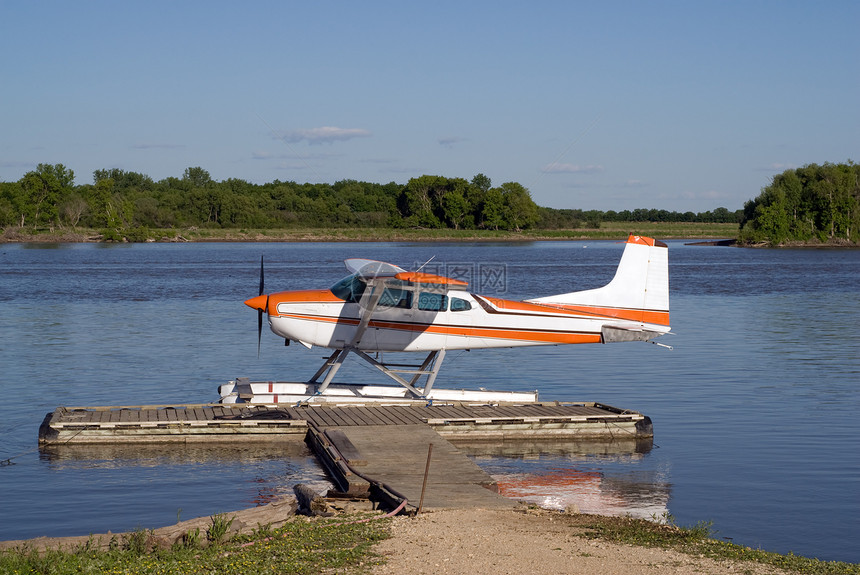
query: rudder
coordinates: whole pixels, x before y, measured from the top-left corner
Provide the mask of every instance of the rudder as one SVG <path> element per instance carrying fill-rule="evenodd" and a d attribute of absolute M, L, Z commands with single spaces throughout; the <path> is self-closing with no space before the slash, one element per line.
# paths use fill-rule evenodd
<path fill-rule="evenodd" d="M 608 284 L 600 288 L 569 293 L 528 300 L 529 302 L 564 307 L 584 307 L 617 310 L 620 318 L 657 325 L 669 326 L 668 246 L 664 243 L 644 236 L 629 235 L 626 245 L 614 277 Z"/>

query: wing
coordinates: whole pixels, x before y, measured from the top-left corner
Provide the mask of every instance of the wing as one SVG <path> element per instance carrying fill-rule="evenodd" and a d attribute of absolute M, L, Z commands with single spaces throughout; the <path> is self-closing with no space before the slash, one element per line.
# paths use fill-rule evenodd
<path fill-rule="evenodd" d="M 438 275 L 419 272 L 404 272 L 394 275 L 396 279 L 413 283 L 417 283 L 452 286 L 465 286 L 469 284 L 463 281 Z"/>
<path fill-rule="evenodd" d="M 407 273 L 406 270 L 395 265 L 379 261 L 357 258 L 352 258 L 343 261 L 350 273 L 355 274 L 364 279 L 379 277 L 393 277 L 400 273 Z"/>

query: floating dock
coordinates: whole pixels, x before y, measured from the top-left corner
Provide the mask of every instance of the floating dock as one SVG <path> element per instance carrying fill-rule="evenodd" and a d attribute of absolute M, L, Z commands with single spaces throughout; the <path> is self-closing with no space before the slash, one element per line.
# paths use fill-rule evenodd
<path fill-rule="evenodd" d="M 517 404 L 428 404 L 427 400 L 387 405 L 376 402 L 344 405 L 307 403 L 266 405 L 220 404 L 97 407 L 61 407 L 46 415 L 38 433 L 41 446 L 133 444 L 203 444 L 293 441 L 303 438 L 314 451 L 340 492 L 351 496 L 368 497 L 391 509 L 406 503 L 417 508 L 420 501 L 426 508 L 478 506 L 495 507 L 512 505 L 511 501 L 498 495 L 495 481 L 456 446 L 457 441 L 483 442 L 499 444 L 513 440 L 534 442 L 557 441 L 636 441 L 653 437 L 651 419 L 640 413 L 593 402 L 570 403 L 552 402 Z"/>
<path fill-rule="evenodd" d="M 427 425 L 444 437 L 454 439 L 484 440 L 568 438 L 652 437 L 653 433 L 650 418 L 639 413 L 593 402 L 574 403 L 546 402 L 542 403 L 481 405 L 462 404 L 428 405 L 425 401 L 408 404 L 389 405 L 368 403 L 343 405 L 321 404 L 236 405 L 222 404 L 92 407 L 60 407 L 46 416 L 39 430 L 39 444 L 128 443 L 167 443 L 276 441 L 285 435 L 307 433 L 309 426 L 320 427 Z"/>

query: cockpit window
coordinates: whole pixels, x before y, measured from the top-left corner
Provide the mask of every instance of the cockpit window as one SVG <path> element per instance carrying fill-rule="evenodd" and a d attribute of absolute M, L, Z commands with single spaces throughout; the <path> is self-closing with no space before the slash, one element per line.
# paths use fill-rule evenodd
<path fill-rule="evenodd" d="M 447 308 L 447 296 L 437 293 L 421 292 L 418 299 L 418 309 L 426 311 L 445 311 Z"/>
<path fill-rule="evenodd" d="M 366 287 L 366 283 L 360 279 L 357 275 L 350 275 L 339 281 L 330 288 L 330 291 L 337 297 L 349 303 L 358 303 Z"/>
<path fill-rule="evenodd" d="M 414 288 L 403 282 L 396 280 L 388 280 L 383 284 L 375 284 L 383 290 L 377 305 L 381 307 L 396 307 L 406 309 L 412 308 L 414 299 Z M 346 277 L 335 284 L 329 289 L 335 296 L 349 303 L 359 303 L 367 287 L 367 283 L 356 274 Z M 417 296 L 417 306 L 419 310 L 426 311 L 442 312 L 448 309 L 448 298 L 444 293 L 428 292 L 420 292 Z M 452 298 L 452 311 L 462 311 L 470 309 L 471 305 L 468 301 L 458 298 Z"/>
<path fill-rule="evenodd" d="M 413 294 L 411 291 L 392 287 L 386 287 L 383 292 L 380 298 L 379 303 L 380 306 L 389 307 L 397 307 L 407 309 L 411 308 L 412 304 Z"/>

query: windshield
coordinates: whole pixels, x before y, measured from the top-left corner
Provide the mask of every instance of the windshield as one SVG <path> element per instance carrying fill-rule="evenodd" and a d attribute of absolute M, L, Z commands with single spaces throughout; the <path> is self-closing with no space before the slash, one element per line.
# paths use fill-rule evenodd
<path fill-rule="evenodd" d="M 366 283 L 359 278 L 358 275 L 350 275 L 339 281 L 330 288 L 330 291 L 337 297 L 347 302 L 356 303 L 359 301 L 366 287 Z"/>

